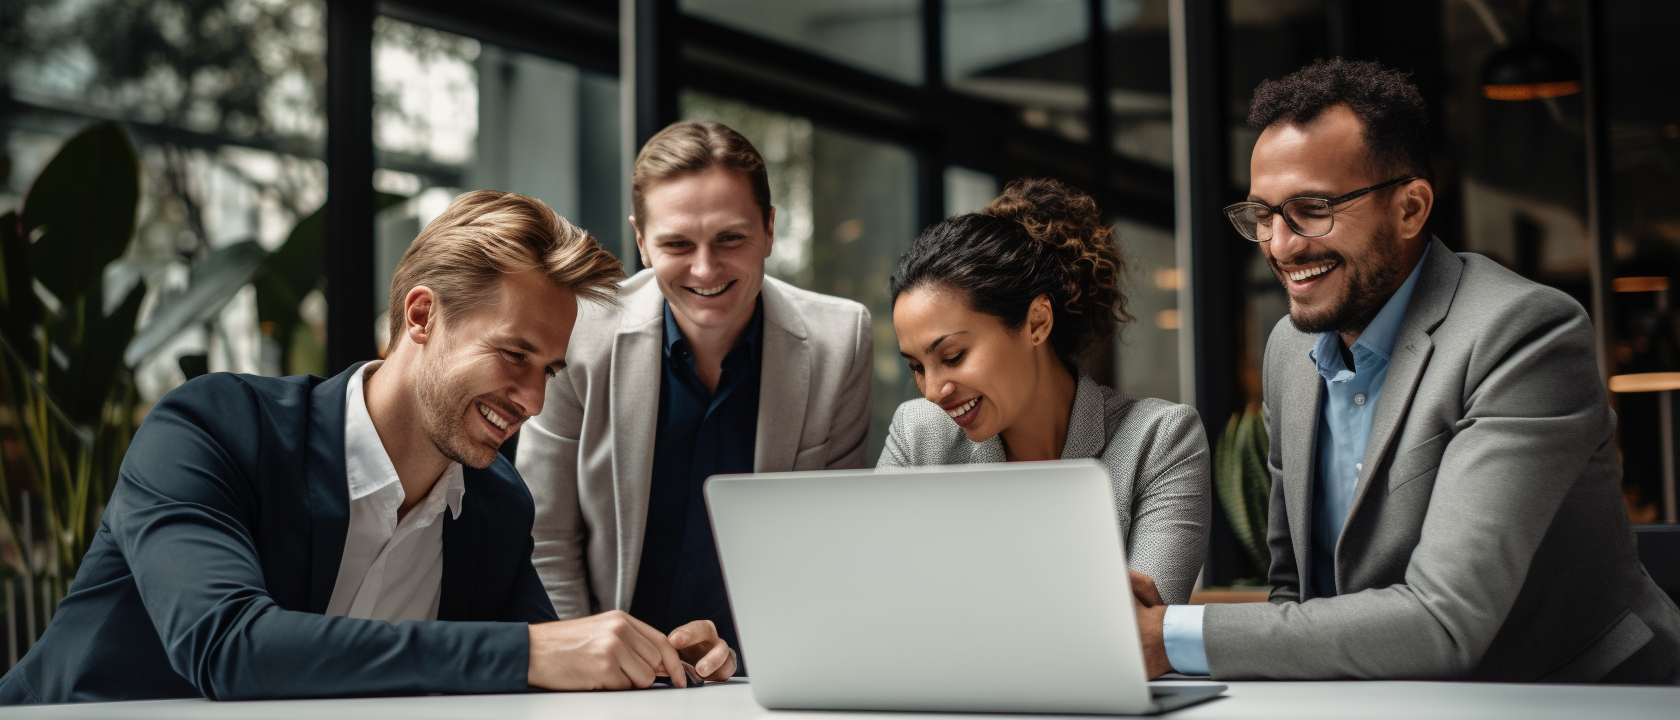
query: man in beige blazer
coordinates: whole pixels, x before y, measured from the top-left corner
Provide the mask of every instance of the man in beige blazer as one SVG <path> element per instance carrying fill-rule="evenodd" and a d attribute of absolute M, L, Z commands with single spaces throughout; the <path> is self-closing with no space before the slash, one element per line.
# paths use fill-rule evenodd
<path fill-rule="evenodd" d="M 621 309 L 586 308 L 571 339 L 567 368 L 550 381 L 543 413 L 525 423 L 516 463 L 536 501 L 534 564 L 561 619 L 612 609 L 624 610 L 663 632 L 714 632 L 731 647 L 738 647 L 700 486 L 713 473 L 862 468 L 870 413 L 873 342 L 869 312 L 859 303 L 805 291 L 764 276 L 774 217 L 763 160 L 745 138 L 719 123 L 688 123 L 669 126 L 645 145 L 632 172 L 633 222 L 645 270 L 621 284 Z M 735 670 L 736 659 L 708 657 L 695 664 L 703 677 L 726 677 Z"/>
<path fill-rule="evenodd" d="M 1424 230 L 1433 199 L 1424 103 L 1403 74 L 1371 63 L 1336 59 L 1260 85 L 1251 107 L 1250 123 L 1263 130 L 1253 152 L 1250 197 L 1226 209 L 1238 231 L 1257 244 L 1290 295 L 1290 314 L 1272 332 L 1264 357 L 1264 411 L 1270 439 L 1270 603 L 1139 608 L 1140 630 L 1151 675 L 1170 668 L 1225 679 L 1426 679 L 1519 682 L 1680 683 L 1680 611 L 1641 566 L 1620 490 L 1621 469 L 1613 438 L 1615 421 L 1597 370 L 1592 325 L 1578 302 L 1472 253 L 1454 253 Z"/>

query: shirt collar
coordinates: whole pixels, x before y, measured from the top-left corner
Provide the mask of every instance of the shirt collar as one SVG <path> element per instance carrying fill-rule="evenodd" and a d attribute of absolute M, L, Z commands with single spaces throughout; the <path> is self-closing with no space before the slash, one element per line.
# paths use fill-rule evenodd
<path fill-rule="evenodd" d="M 762 333 L 764 310 L 762 293 L 756 300 L 754 312 L 742 336 L 726 358 L 735 356 L 737 352 L 744 352 L 753 364 L 757 364 Z M 688 343 L 674 317 L 669 301 L 664 302 L 664 356 L 668 360 L 672 357 L 673 351 L 679 347 L 686 351 Z"/>
<path fill-rule="evenodd" d="M 1366 327 L 1350 350 L 1358 357 L 1366 353 L 1379 357 L 1385 362 L 1390 358 L 1404 316 L 1431 248 L 1427 243 L 1424 252 L 1407 278 Z M 1324 377 L 1333 378 L 1345 369 L 1338 347 L 1340 340 L 1339 334 L 1333 331 L 1321 332 L 1317 341 L 1307 353 Z"/>
<path fill-rule="evenodd" d="M 400 481 L 369 414 L 364 393 L 364 379 L 368 371 L 378 365 L 378 360 L 361 366 L 347 382 L 345 442 L 346 471 L 350 501 L 355 501 L 394 486 L 398 493 L 402 493 Z M 436 498 L 441 491 L 443 501 L 455 519 L 459 517 L 464 495 L 464 479 L 462 465 L 451 461 L 427 498 Z"/>

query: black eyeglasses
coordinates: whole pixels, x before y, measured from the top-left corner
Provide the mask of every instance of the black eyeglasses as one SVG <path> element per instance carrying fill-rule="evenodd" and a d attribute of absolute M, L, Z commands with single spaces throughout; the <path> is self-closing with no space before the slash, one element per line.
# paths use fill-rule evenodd
<path fill-rule="evenodd" d="M 1311 238 L 1321 237 L 1331 232 L 1334 226 L 1333 207 L 1377 191 L 1418 179 L 1414 176 L 1408 176 L 1361 189 L 1333 198 L 1295 197 L 1275 206 L 1253 201 L 1239 202 L 1225 207 L 1224 212 L 1235 228 L 1247 239 L 1254 242 L 1265 242 L 1272 239 L 1272 221 L 1274 213 L 1281 214 L 1291 229 L 1299 236 Z"/>

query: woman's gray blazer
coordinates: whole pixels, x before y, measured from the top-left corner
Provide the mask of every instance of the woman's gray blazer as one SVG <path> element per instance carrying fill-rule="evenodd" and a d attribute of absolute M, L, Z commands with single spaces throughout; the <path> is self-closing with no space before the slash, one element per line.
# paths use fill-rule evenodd
<path fill-rule="evenodd" d="M 1110 478 L 1113 500 L 1130 567 L 1154 578 L 1162 598 L 1170 604 L 1185 604 L 1202 566 L 1208 541 L 1211 485 L 1210 459 L 1205 432 L 1194 408 L 1157 399 L 1124 396 L 1080 372 L 1062 459 L 1095 458 L 1105 467 Z M 1004 462 L 1005 453 L 1001 435 L 980 443 L 971 442 L 939 406 L 922 398 L 905 402 L 896 410 L 878 468 Z"/>

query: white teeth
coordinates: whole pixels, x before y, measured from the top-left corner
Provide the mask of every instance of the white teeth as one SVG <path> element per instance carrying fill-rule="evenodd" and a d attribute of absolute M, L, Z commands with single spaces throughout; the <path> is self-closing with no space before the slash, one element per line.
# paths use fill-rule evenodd
<path fill-rule="evenodd" d="M 1324 264 L 1293 272 L 1287 274 L 1291 280 L 1297 281 L 1301 281 L 1324 273 L 1335 267 L 1336 262 L 1332 261 Z"/>
<path fill-rule="evenodd" d="M 966 413 L 972 409 L 978 402 L 980 398 L 977 397 L 954 410 L 947 411 L 948 415 L 953 419 Z"/>
<path fill-rule="evenodd" d="M 494 425 L 504 432 L 508 430 L 508 422 L 499 414 L 482 403 L 478 403 L 481 414 Z"/>
<path fill-rule="evenodd" d="M 697 294 L 704 296 L 713 296 L 728 288 L 730 283 L 725 283 L 712 288 L 688 288 Z"/>

